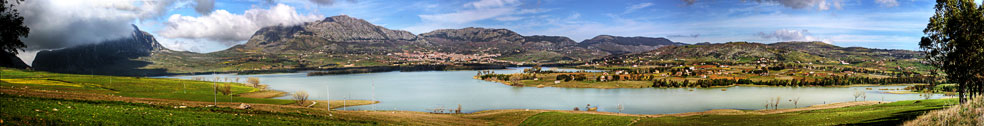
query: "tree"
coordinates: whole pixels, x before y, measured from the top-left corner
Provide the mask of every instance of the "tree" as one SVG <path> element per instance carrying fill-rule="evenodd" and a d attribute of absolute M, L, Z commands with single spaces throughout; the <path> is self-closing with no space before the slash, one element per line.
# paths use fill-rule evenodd
<path fill-rule="evenodd" d="M 297 105 L 303 105 L 308 99 L 309 94 L 305 91 L 301 90 L 296 92 L 291 96 L 293 96 L 293 100 L 295 100 Z"/>
<path fill-rule="evenodd" d="M 854 94 L 854 101 L 857 101 L 857 99 L 865 95 L 865 92 L 861 91 L 855 91 Z"/>
<path fill-rule="evenodd" d="M 248 77 L 247 79 L 247 83 L 248 83 L 254 87 L 254 88 L 258 86 L 260 83 L 260 82 L 259 78 L 255 77 Z"/>
<path fill-rule="evenodd" d="M 20 16 L 18 10 L 14 9 L 13 7 L 20 4 L 23 0 L 0 0 L 0 67 L 21 68 L 28 68 L 30 67 L 15 55 L 26 47 L 20 38 L 28 36 L 29 28 L 23 25 L 24 18 Z"/>
<path fill-rule="evenodd" d="M 232 102 L 232 98 L 231 94 L 232 92 L 232 88 L 231 84 L 225 83 L 227 84 L 224 84 L 221 88 L 220 87 L 218 91 L 224 95 L 225 95 L 229 96 L 230 102 Z"/>
<path fill-rule="evenodd" d="M 20 4 L 23 0 L 0 0 L 0 52 L 12 54 L 16 55 L 26 47 L 20 39 L 22 37 L 27 37 L 29 32 L 29 28 L 23 25 L 24 23 L 24 18 L 20 16 L 18 11 L 12 7 L 16 4 Z"/>
<path fill-rule="evenodd" d="M 959 97 L 961 102 L 965 102 L 968 96 L 972 97 L 976 95 L 984 94 L 984 67 L 979 66 L 984 63 L 984 10 L 981 5 L 976 5 L 973 0 L 937 0 L 935 7 L 935 14 L 931 17 L 927 26 L 923 31 L 925 35 L 920 42 L 920 47 L 926 54 L 926 61 L 946 73 L 946 78 L 951 82 L 956 82 L 958 86 Z"/>

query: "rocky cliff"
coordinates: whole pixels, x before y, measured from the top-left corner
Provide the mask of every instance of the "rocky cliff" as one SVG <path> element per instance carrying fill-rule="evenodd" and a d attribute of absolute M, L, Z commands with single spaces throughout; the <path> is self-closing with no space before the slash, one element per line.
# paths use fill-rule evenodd
<path fill-rule="evenodd" d="M 328 17 L 322 20 L 313 22 L 307 22 L 299 25 L 287 26 L 274 26 L 261 28 L 242 46 L 235 47 L 234 49 L 252 51 L 260 51 L 272 53 L 299 51 L 321 51 L 331 53 L 381 53 L 399 51 L 406 46 L 425 43 L 417 38 L 417 36 L 409 32 L 400 30 L 392 30 L 379 26 L 374 25 L 364 20 L 343 15 Z M 398 47 L 396 48 L 384 48 L 386 47 Z"/>
<path fill-rule="evenodd" d="M 48 50 L 39 52 L 32 64 L 34 69 L 55 72 L 85 74 L 119 75 L 140 76 L 165 75 L 165 71 L 161 69 L 142 69 L 142 67 L 147 66 L 150 62 L 135 60 L 140 57 L 152 56 L 155 53 L 172 51 L 161 46 L 153 36 L 134 27 L 134 32 L 130 37 L 92 44 L 54 50 Z"/>

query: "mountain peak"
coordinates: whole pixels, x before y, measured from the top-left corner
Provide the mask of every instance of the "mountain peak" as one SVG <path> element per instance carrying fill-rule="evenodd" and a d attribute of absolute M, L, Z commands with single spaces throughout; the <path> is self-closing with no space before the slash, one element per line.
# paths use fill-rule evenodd
<path fill-rule="evenodd" d="M 169 52 L 170 50 L 165 48 L 158 43 L 154 36 L 141 30 L 137 27 L 134 27 L 134 31 L 129 38 L 123 38 L 91 44 L 77 46 L 54 50 L 47 50 L 38 52 L 32 64 L 35 69 L 55 72 L 78 73 L 88 73 L 112 75 L 138 75 L 159 74 L 164 72 L 159 70 L 140 70 L 139 68 L 147 65 L 147 62 L 132 60 L 138 58 L 150 56 L 160 52 Z"/>
<path fill-rule="evenodd" d="M 627 37 L 608 35 L 599 35 L 593 38 L 585 40 L 579 43 L 579 46 L 586 47 L 596 48 L 614 54 L 632 53 L 652 50 L 662 46 L 675 45 L 681 44 L 673 42 L 668 39 L 661 37 L 657 38 L 636 36 L 638 37 Z"/>
<path fill-rule="evenodd" d="M 675 44 L 675 43 L 665 38 L 660 37 L 656 38 L 636 36 L 637 37 L 627 37 L 607 35 L 600 35 L 593 38 L 582 41 L 582 44 L 593 44 L 605 42 L 611 42 L 619 44 L 628 45 L 643 45 L 650 46 L 667 45 L 671 45 Z"/>
<path fill-rule="evenodd" d="M 430 37 L 443 38 L 448 39 L 454 41 L 463 41 L 480 42 L 501 41 L 514 42 L 523 41 L 523 37 L 519 34 L 510 30 L 506 29 L 495 29 L 476 27 L 466 27 L 468 28 L 456 29 L 441 29 L 421 34 L 420 36 L 425 37 Z"/>
<path fill-rule="evenodd" d="M 327 17 L 321 22 L 353 22 L 358 21 L 363 22 L 367 22 L 367 21 L 360 19 L 352 17 L 345 15 L 338 15 L 334 16 Z"/>
<path fill-rule="evenodd" d="M 417 36 L 409 32 L 400 30 L 391 30 L 371 23 L 362 19 L 355 18 L 344 15 L 326 17 L 324 20 L 304 23 L 292 26 L 273 26 L 261 28 L 249 39 L 245 45 L 246 48 L 257 48 L 270 49 L 266 51 L 281 51 L 297 49 L 302 50 L 318 48 L 323 48 L 331 43 L 342 42 L 348 43 L 353 42 L 359 43 L 362 42 L 370 43 L 375 42 L 409 42 L 418 41 Z M 302 39 L 305 41 L 290 41 L 296 38 Z"/>

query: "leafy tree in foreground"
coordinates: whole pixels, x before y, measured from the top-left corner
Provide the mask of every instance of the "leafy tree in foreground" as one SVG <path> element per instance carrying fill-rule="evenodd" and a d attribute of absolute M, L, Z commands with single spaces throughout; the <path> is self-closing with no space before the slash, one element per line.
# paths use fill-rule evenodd
<path fill-rule="evenodd" d="M 18 11 L 12 7 L 19 4 L 24 0 L 0 0 L 0 67 L 23 68 L 28 68 L 27 64 L 24 63 L 15 55 L 26 47 L 20 39 L 22 37 L 27 37 L 29 30 L 29 28 L 23 25 L 24 18 L 20 16 Z"/>
<path fill-rule="evenodd" d="M 19 4 L 22 0 L 0 0 L 0 52 L 4 53 L 15 54 L 19 53 L 19 51 L 26 47 L 20 39 L 20 37 L 27 37 L 29 30 L 29 28 L 23 25 L 23 17 L 19 15 L 19 12 L 15 9 L 13 7 L 15 3 Z"/>
<path fill-rule="evenodd" d="M 925 52 L 927 61 L 947 74 L 947 78 L 952 82 L 958 83 L 958 90 L 961 103 L 965 101 L 965 96 L 971 97 L 984 93 L 984 62 L 984 11 L 980 5 L 976 5 L 973 0 L 937 0 L 935 7 L 935 14 L 930 18 L 929 23 L 924 31 L 925 35 L 920 42 L 920 46 Z"/>

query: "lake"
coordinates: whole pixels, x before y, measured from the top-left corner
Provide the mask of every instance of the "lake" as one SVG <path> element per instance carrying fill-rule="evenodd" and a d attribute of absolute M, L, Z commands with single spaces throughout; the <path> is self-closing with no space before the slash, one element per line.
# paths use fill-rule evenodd
<path fill-rule="evenodd" d="M 821 87 L 752 87 L 746 86 L 726 87 L 727 91 L 723 91 L 719 88 L 632 88 L 618 89 L 513 87 L 498 83 L 473 79 L 478 70 L 459 71 L 388 72 L 318 76 L 306 76 L 306 72 L 279 74 L 245 75 L 224 74 L 185 76 L 174 76 L 168 78 L 178 78 L 189 79 L 193 77 L 240 77 L 242 82 L 247 77 L 257 77 L 271 89 L 289 92 L 303 90 L 309 93 L 312 100 L 335 100 L 352 99 L 381 101 L 377 104 L 339 108 L 347 110 L 400 110 L 430 112 L 437 108 L 454 109 L 460 104 L 463 112 L 472 112 L 499 109 L 537 109 L 570 110 L 578 106 L 582 111 L 586 105 L 599 106 L 599 111 L 612 112 L 619 112 L 618 105 L 624 106 L 621 112 L 636 114 L 662 114 L 704 111 L 714 109 L 742 109 L 746 110 L 763 109 L 769 100 L 781 97 L 780 108 L 791 108 L 828 103 L 854 101 L 855 91 L 865 92 L 867 101 L 891 101 L 925 99 L 918 94 L 896 94 L 884 93 L 883 88 L 901 89 L 906 86 Z M 500 70 L 493 70 L 497 73 L 519 73 L 525 68 L 511 68 Z M 789 99 L 799 98 L 799 103 L 795 106 Z M 941 98 L 941 95 L 935 95 L 930 98 Z M 279 99 L 289 99 L 289 96 L 284 96 Z M 864 88 L 874 88 L 868 91 Z"/>

